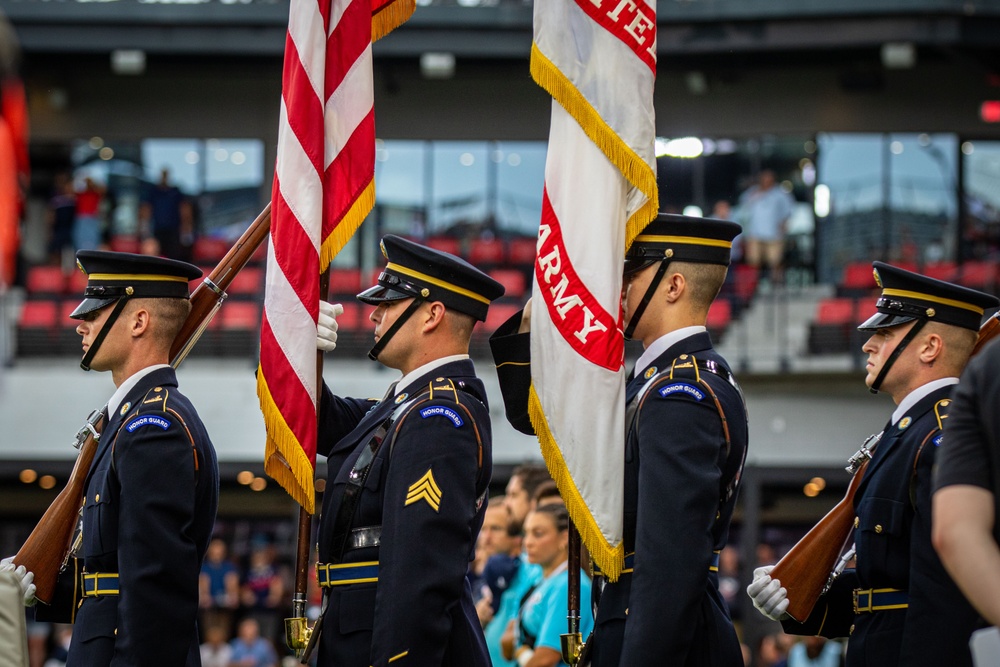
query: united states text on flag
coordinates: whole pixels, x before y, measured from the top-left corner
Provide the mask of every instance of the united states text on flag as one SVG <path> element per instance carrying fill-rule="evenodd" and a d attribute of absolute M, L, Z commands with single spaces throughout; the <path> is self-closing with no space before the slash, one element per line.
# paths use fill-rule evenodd
<path fill-rule="evenodd" d="M 415 0 L 291 0 L 284 66 L 276 167 L 272 195 L 272 211 L 258 377 L 258 393 L 266 427 L 265 471 L 310 513 L 314 513 L 314 477 L 317 429 L 316 327 L 319 298 L 319 275 L 350 238 L 374 205 L 375 135 L 373 101 L 372 42 L 406 21 L 415 9 Z"/>
<path fill-rule="evenodd" d="M 610 579 L 615 580 L 623 568 L 624 369 L 624 344 L 620 305 L 624 253 L 634 237 L 657 212 L 654 145 L 655 133 L 653 102 L 656 38 L 655 0 L 546 0 L 534 3 L 534 41 L 531 57 L 531 75 L 553 98 L 541 220 L 535 264 L 531 324 L 532 383 L 528 411 L 547 463 L 591 556 Z"/>

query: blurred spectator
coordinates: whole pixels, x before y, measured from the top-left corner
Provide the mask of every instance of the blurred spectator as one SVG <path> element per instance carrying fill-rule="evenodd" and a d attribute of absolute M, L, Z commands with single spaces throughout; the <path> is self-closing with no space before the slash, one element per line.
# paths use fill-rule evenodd
<path fill-rule="evenodd" d="M 793 639 L 782 632 L 765 635 L 760 641 L 756 663 L 760 667 L 787 667 L 787 662 L 788 650 Z"/>
<path fill-rule="evenodd" d="M 728 606 L 731 618 L 735 621 L 741 619 L 740 604 L 743 597 L 740 582 L 740 573 L 739 552 L 737 548 L 732 545 L 727 545 L 720 553 L 718 576 L 719 580 L 718 589 Z"/>
<path fill-rule="evenodd" d="M 284 582 L 274 562 L 275 558 L 273 545 L 259 544 L 251 550 L 249 565 L 241 591 L 242 604 L 247 608 L 248 616 L 258 621 L 260 634 L 270 639 L 276 636 L 280 623 L 280 611 L 285 591 Z"/>
<path fill-rule="evenodd" d="M 44 663 L 44 667 L 61 667 L 65 665 L 68 659 L 68 653 L 70 644 L 72 637 L 73 625 L 55 624 L 52 627 L 52 648 L 49 652 L 48 658 Z"/>
<path fill-rule="evenodd" d="M 506 508 L 502 503 L 502 498 L 495 498 L 490 500 L 477 545 L 487 554 L 488 558 L 479 581 L 481 589 L 476 605 L 480 621 L 484 627 L 493 617 L 499 606 L 502 593 L 507 589 L 516 574 L 520 561 L 521 542 L 519 534 L 516 538 L 509 535 L 510 519 Z"/>
<path fill-rule="evenodd" d="M 216 625 L 207 625 L 204 631 L 205 641 L 200 647 L 200 652 L 202 667 L 229 667 L 232 660 L 233 649 L 227 641 L 228 633 L 223 627 Z"/>
<path fill-rule="evenodd" d="M 34 610 L 28 608 L 26 614 L 26 626 L 28 649 L 29 663 L 30 667 L 42 667 L 46 659 L 48 652 L 48 644 L 49 638 L 53 631 L 51 623 L 45 622 L 34 621 Z"/>
<path fill-rule="evenodd" d="M 104 187 L 96 182 L 88 175 L 84 180 L 84 188 L 76 192 L 76 217 L 73 229 L 73 244 L 77 250 L 87 250 L 98 249 L 102 243 L 104 234 L 104 224 L 102 214 L 102 205 L 106 191 Z"/>
<path fill-rule="evenodd" d="M 76 195 L 72 180 L 68 174 L 62 173 L 56 175 L 53 195 L 48 204 L 47 221 L 49 233 L 48 253 L 51 261 L 60 263 L 65 271 L 71 270 L 75 263 L 73 233 L 76 215 Z"/>
<path fill-rule="evenodd" d="M 169 169 L 163 168 L 157 185 L 149 189 L 141 207 L 140 218 L 143 228 L 144 236 L 155 238 L 159 247 L 159 254 L 165 257 L 187 261 L 191 260 L 194 232 L 193 217 L 190 203 L 178 187 L 170 184 Z"/>
<path fill-rule="evenodd" d="M 531 511 L 526 518 L 524 543 L 529 562 L 541 566 L 542 577 L 538 584 L 525 595 L 517 618 L 510 620 L 501 641 L 504 657 L 516 659 L 519 665 L 531 664 L 548 667 L 565 664 L 561 659 L 561 635 L 569 631 L 566 615 L 568 591 L 568 534 L 569 518 L 565 506 L 549 503 Z M 580 631 L 585 638 L 589 634 L 594 622 L 590 614 L 581 614 Z M 581 575 L 581 601 L 590 599 L 590 579 Z"/>
<path fill-rule="evenodd" d="M 741 195 L 740 201 L 743 230 L 745 261 L 752 266 L 760 267 L 762 279 L 771 274 L 770 278 L 776 282 L 781 280 L 781 269 L 784 252 L 784 241 L 788 221 L 793 211 L 794 199 L 777 184 L 774 172 L 768 168 L 760 172 L 757 185 L 752 186 Z"/>
<path fill-rule="evenodd" d="M 484 627 L 484 633 L 488 650 L 494 667 L 513 667 L 517 664 L 512 660 L 505 659 L 502 654 L 501 639 L 511 620 L 516 619 L 523 599 L 541 578 L 541 569 L 538 565 L 529 563 L 522 549 L 522 522 L 509 518 L 507 533 L 511 540 L 511 551 L 516 555 L 517 565 L 513 573 L 507 575 L 509 579 L 506 588 L 499 597 L 499 602 L 492 618 Z M 493 571 L 488 564 L 487 577 L 492 576 Z"/>
<path fill-rule="evenodd" d="M 757 566 L 768 565 L 774 565 L 778 560 L 777 553 L 774 546 L 766 542 L 762 542 L 757 545 L 756 550 Z"/>
<path fill-rule="evenodd" d="M 240 589 L 239 573 L 234 563 L 228 559 L 227 546 L 223 540 L 215 538 L 209 544 L 199 578 L 199 604 L 202 610 L 201 619 L 201 627 L 220 626 L 227 638 L 232 630 L 233 615 L 239 605 Z"/>
<path fill-rule="evenodd" d="M 531 506 L 531 500 L 536 490 L 543 482 L 552 480 L 545 466 L 541 464 L 525 464 L 515 468 L 508 483 L 504 501 L 512 519 L 522 524 Z"/>
<path fill-rule="evenodd" d="M 830 641 L 823 637 L 812 636 L 807 637 L 793 645 L 788 653 L 787 667 L 841 667 L 843 649 L 837 641 Z"/>
<path fill-rule="evenodd" d="M 239 623 L 237 637 L 230 642 L 232 650 L 229 665 L 231 667 L 277 667 L 278 661 L 275 649 L 270 641 L 261 636 L 261 628 L 254 618 L 246 618 Z"/>
<path fill-rule="evenodd" d="M 565 504 L 559 492 L 557 485 L 553 480 L 550 479 L 543 482 L 537 487 L 532 495 L 531 507 L 535 508 L 539 506 L 555 502 Z"/>

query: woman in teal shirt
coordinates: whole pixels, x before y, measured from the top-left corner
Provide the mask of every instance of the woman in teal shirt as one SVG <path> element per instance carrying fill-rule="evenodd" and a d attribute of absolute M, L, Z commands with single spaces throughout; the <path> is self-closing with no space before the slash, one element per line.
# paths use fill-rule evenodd
<path fill-rule="evenodd" d="M 542 571 L 542 580 L 524 596 L 518 619 L 503 639 L 505 657 L 514 657 L 520 667 L 553 667 L 566 664 L 561 659 L 561 635 L 568 632 L 567 611 L 568 583 L 568 515 L 564 504 L 546 504 L 527 514 L 524 525 L 524 546 L 529 562 L 538 564 Z M 589 613 L 583 613 L 580 624 L 582 636 L 588 637 L 594 622 Z M 581 576 L 581 600 L 589 600 L 591 585 L 587 576 Z"/>

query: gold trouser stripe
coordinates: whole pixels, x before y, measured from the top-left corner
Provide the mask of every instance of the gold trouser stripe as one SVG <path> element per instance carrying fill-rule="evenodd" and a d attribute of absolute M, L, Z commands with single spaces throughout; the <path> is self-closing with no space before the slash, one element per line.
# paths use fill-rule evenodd
<path fill-rule="evenodd" d="M 956 300 L 944 298 L 929 294 L 905 290 L 891 289 L 883 289 L 882 296 L 894 296 L 902 298 L 910 298 L 922 300 L 963 309 L 979 314 L 980 316 L 984 313 L 984 309 L 968 303 Z"/>
<path fill-rule="evenodd" d="M 443 288 L 450 291 L 467 297 L 488 305 L 491 301 L 485 297 L 451 283 L 408 268 L 391 262 L 386 265 L 386 270 L 391 270 Z"/>
<path fill-rule="evenodd" d="M 92 273 L 87 275 L 90 280 L 103 282 L 106 281 L 162 281 L 188 283 L 188 279 L 179 276 L 148 274 L 120 274 L 98 273 Z"/>
<path fill-rule="evenodd" d="M 698 237 L 663 235 L 648 235 L 642 234 L 635 237 L 635 242 L 646 243 L 676 243 L 690 245 L 698 245 L 725 248 L 732 248 L 732 242 L 719 239 L 710 239 Z"/>

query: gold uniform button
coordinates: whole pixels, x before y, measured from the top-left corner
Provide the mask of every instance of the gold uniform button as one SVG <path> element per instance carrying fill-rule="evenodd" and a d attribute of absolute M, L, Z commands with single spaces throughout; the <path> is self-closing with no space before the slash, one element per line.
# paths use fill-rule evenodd
<path fill-rule="evenodd" d="M 626 608 L 625 613 L 626 616 L 628 616 L 629 612 L 629 608 Z"/>
<path fill-rule="evenodd" d="M 881 534 L 883 532 L 883 528 L 881 524 L 877 524 L 875 527 L 875 531 L 877 534 Z"/>
<path fill-rule="evenodd" d="M 114 630 L 114 634 L 116 637 L 118 633 L 118 629 L 116 627 Z"/>
<path fill-rule="evenodd" d="M 855 626 L 853 623 L 850 627 L 849 632 L 849 634 L 853 634 L 855 627 Z"/>
<path fill-rule="evenodd" d="M 856 516 L 854 520 L 854 528 L 858 528 L 860 524 L 860 520 L 859 517 Z"/>
<path fill-rule="evenodd" d="M 95 503 L 99 502 L 100 498 L 100 495 L 96 493 L 94 501 Z"/>

